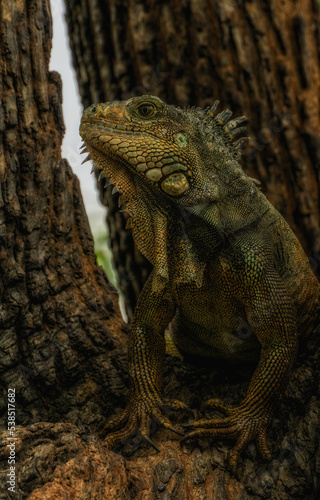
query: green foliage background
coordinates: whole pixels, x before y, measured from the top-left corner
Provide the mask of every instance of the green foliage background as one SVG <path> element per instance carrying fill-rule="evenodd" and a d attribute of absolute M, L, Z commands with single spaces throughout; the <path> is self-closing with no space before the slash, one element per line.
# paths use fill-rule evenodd
<path fill-rule="evenodd" d="M 103 267 L 107 275 L 109 281 L 117 288 L 117 281 L 112 262 L 112 255 L 109 244 L 109 237 L 108 232 L 106 227 L 97 232 L 95 232 L 94 237 L 95 252 L 97 259 L 98 264 Z"/>

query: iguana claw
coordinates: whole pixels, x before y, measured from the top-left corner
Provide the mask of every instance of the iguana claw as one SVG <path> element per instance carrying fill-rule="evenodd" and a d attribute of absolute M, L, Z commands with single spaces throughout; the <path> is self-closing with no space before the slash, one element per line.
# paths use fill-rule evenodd
<path fill-rule="evenodd" d="M 184 429 L 194 429 L 194 424 L 192 423 L 183 423 L 185 424 L 181 424 Z"/>
<path fill-rule="evenodd" d="M 166 428 L 177 434 L 181 436 L 184 436 L 184 433 L 176 429 L 172 426 L 167 426 Z"/>
<path fill-rule="evenodd" d="M 149 436 L 145 435 L 143 435 L 142 438 L 144 440 L 148 443 L 158 452 L 160 452 L 160 450 L 155 443 L 151 440 Z"/>

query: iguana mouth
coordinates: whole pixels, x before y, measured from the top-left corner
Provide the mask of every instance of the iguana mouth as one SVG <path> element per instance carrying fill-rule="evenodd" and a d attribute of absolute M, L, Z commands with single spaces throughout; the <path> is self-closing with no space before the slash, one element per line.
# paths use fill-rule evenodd
<path fill-rule="evenodd" d="M 102 135 L 106 128 L 107 129 L 114 129 L 121 130 L 121 133 L 127 134 L 133 135 L 131 134 L 137 135 L 141 135 L 141 132 L 139 131 L 134 130 L 134 127 L 130 127 L 119 123 L 109 122 L 103 121 L 105 120 L 100 120 L 94 121 L 93 119 L 87 118 L 85 119 L 87 120 L 83 120 L 82 125 L 86 124 L 90 124 L 94 126 L 94 129 L 98 129 L 97 128 L 101 129 Z M 92 133 L 90 134 L 94 137 Z"/>
<path fill-rule="evenodd" d="M 131 173 L 147 179 L 157 186 L 166 194 L 176 197 L 181 195 L 189 189 L 191 173 L 191 170 L 183 163 L 178 155 L 168 156 L 153 156 L 147 151 L 140 151 L 134 142 L 140 140 L 142 133 L 119 123 L 106 122 L 102 120 L 95 122 L 88 119 L 82 122 L 81 127 L 81 133 L 85 138 L 85 143 L 93 155 L 95 151 L 98 156 L 102 155 L 106 158 L 117 160 L 121 164 Z M 106 176 L 111 178 L 113 183 L 112 168 L 109 173 L 108 163 L 105 163 L 103 167 L 98 167 L 103 169 Z M 127 139 L 126 135 L 130 137 L 130 141 L 125 139 Z M 146 136 L 153 135 L 145 133 Z M 115 178 L 114 183 L 118 184 Z"/>

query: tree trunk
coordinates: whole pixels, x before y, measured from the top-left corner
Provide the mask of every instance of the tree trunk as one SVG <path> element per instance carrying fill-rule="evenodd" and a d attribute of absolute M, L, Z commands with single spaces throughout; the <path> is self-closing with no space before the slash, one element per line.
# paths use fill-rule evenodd
<path fill-rule="evenodd" d="M 61 103 L 61 82 L 58 73 L 48 71 L 51 46 L 51 16 L 49 3 L 38 0 L 18 1 L 18 0 L 0 2 L 0 94 L 1 98 L 0 113 L 0 265 L 1 269 L 0 288 L 0 384 L 2 396 L 0 408 L 0 422 L 2 434 L 0 453 L 1 466 L 0 497 L 7 498 L 10 493 L 7 474 L 10 467 L 7 443 L 15 442 L 15 492 L 11 498 L 26 498 L 35 486 L 43 481 L 36 470 L 41 460 L 41 447 L 32 446 L 36 433 L 31 431 L 28 439 L 19 452 L 24 427 L 18 427 L 11 434 L 4 430 L 12 427 L 12 421 L 18 426 L 27 426 L 41 421 L 66 422 L 95 429 L 103 421 L 118 397 L 117 388 L 125 389 L 125 377 L 121 380 L 112 365 L 114 353 L 125 351 L 125 334 L 121 330 L 122 321 L 119 312 L 117 295 L 109 285 L 103 271 L 96 264 L 92 238 L 84 209 L 78 181 L 67 162 L 61 158 L 60 148 L 64 131 Z M 45 427 L 40 426 L 42 442 L 50 441 Z M 121 356 L 117 358 L 118 368 L 122 365 Z M 46 460 L 50 455 L 50 448 L 46 447 Z M 108 396 L 104 390 L 104 384 L 109 386 Z"/>
<path fill-rule="evenodd" d="M 82 1 L 80 9 L 77 0 L 68 0 L 66 4 L 71 46 L 82 100 L 84 107 L 96 102 L 124 99 L 140 94 L 154 94 L 168 102 L 180 106 L 193 105 L 205 107 L 220 99 L 222 108 L 230 107 L 236 115 L 244 114 L 249 118 L 248 127 L 251 140 L 244 152 L 243 166 L 248 175 L 260 179 L 263 191 L 271 202 L 285 217 L 301 241 L 315 270 L 319 276 L 320 248 L 320 194 L 319 189 L 320 131 L 319 61 L 320 41 L 319 7 L 316 0 L 227 1 L 187 0 L 175 0 L 160 2 L 152 0 L 134 0 L 128 3 L 121 0 Z M 121 281 L 121 289 L 125 296 L 128 313 L 131 318 L 136 300 L 150 268 L 133 247 L 131 234 L 124 230 L 125 222 L 118 210 L 117 200 L 111 196 L 111 189 L 104 190 L 101 186 L 101 198 L 108 208 L 108 221 L 115 264 Z"/>

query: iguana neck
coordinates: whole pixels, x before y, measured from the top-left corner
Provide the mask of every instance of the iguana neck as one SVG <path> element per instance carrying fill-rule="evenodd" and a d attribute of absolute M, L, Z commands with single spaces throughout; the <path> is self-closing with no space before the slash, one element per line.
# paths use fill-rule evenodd
<path fill-rule="evenodd" d="M 270 211 L 270 205 L 266 198 L 258 189 L 248 177 L 247 179 L 245 189 L 236 191 L 230 190 L 233 194 L 232 196 L 227 196 L 218 201 L 209 203 L 204 203 L 187 208 L 187 211 L 202 220 L 207 224 L 208 230 L 213 230 L 225 238 L 230 238 L 242 230 L 246 230 L 251 226 L 257 225 L 266 212 Z"/>
<path fill-rule="evenodd" d="M 195 282 L 199 288 L 202 284 L 202 280 L 205 263 L 199 255 L 196 247 L 189 235 L 187 228 L 190 216 L 182 211 L 174 204 L 146 188 L 145 184 L 138 180 L 135 187 L 136 193 L 127 203 L 127 207 L 132 219 L 132 227 L 134 240 L 140 252 L 150 261 L 154 268 L 152 290 L 156 293 L 170 282 L 171 286 L 176 286 L 182 283 Z"/>
<path fill-rule="evenodd" d="M 178 206 L 151 191 L 147 189 L 144 183 L 137 181 L 135 187 L 136 192 L 134 197 L 127 203 L 128 209 L 132 216 L 132 223 L 133 235 L 140 252 L 149 260 L 154 267 L 153 292 L 159 291 L 170 281 L 171 285 L 178 285 L 182 283 L 195 282 L 199 288 L 202 284 L 203 272 L 208 259 L 216 257 L 226 243 L 226 238 L 230 238 L 238 232 L 257 223 L 268 208 L 269 203 L 248 178 L 248 187 L 231 198 L 227 197 L 219 202 L 207 202 L 188 207 Z"/>

